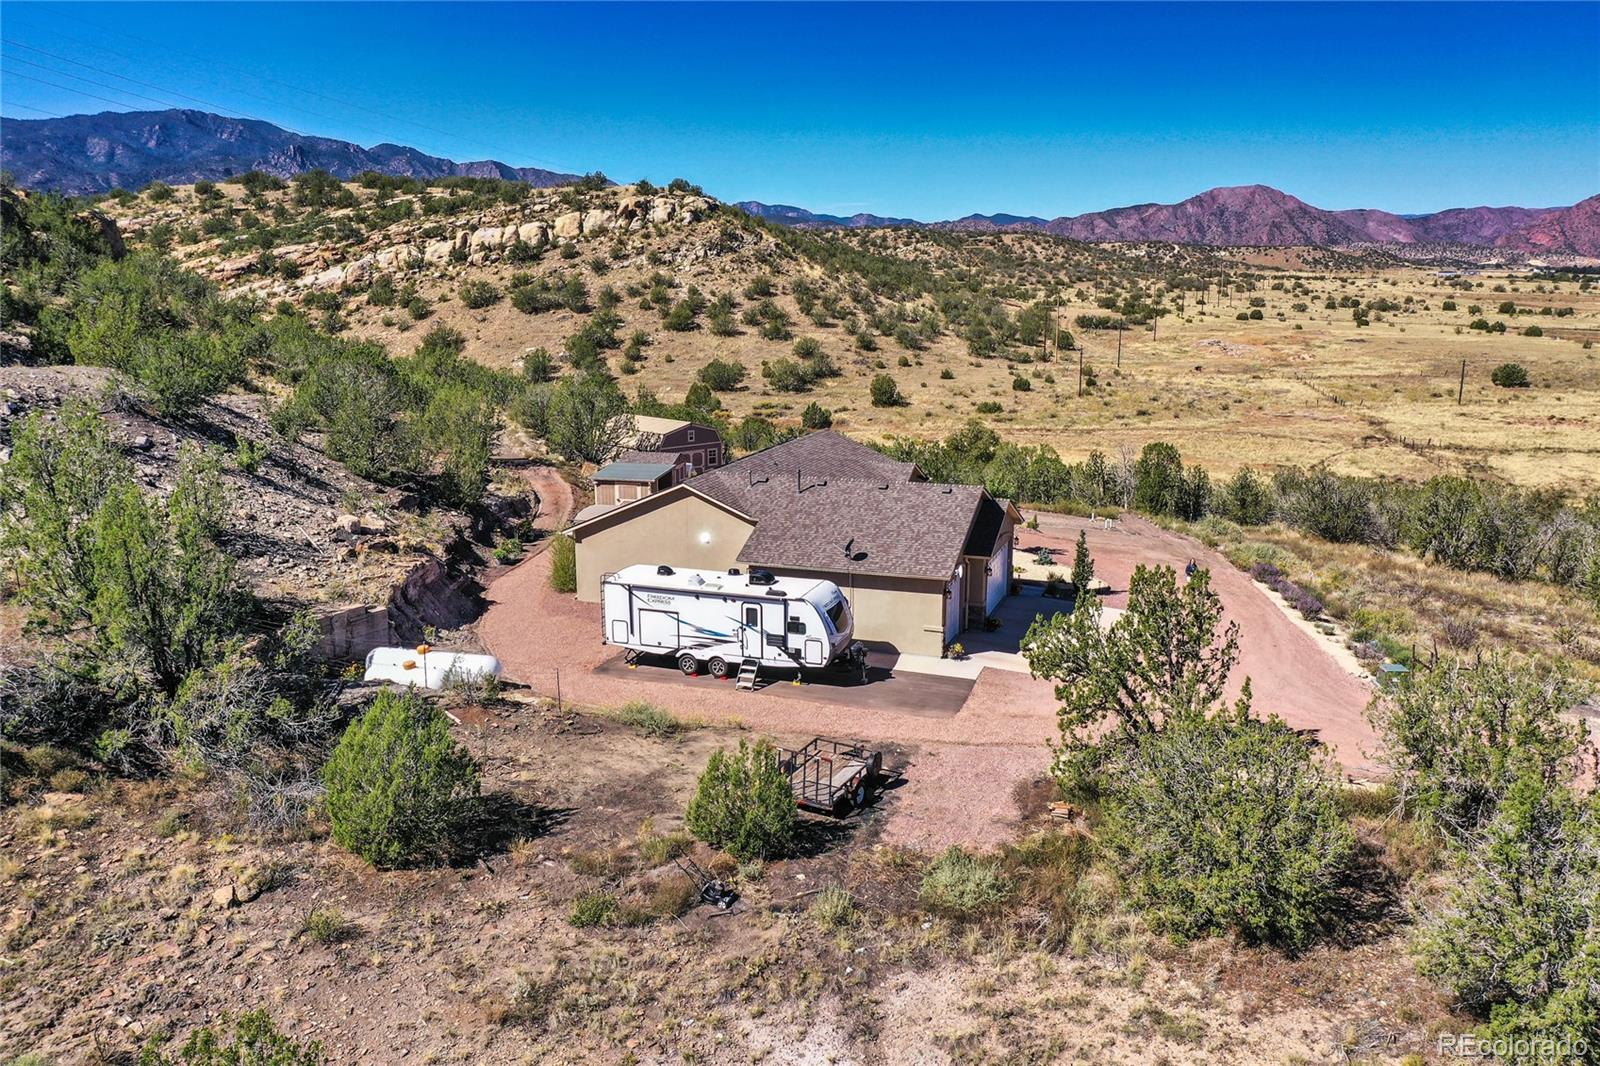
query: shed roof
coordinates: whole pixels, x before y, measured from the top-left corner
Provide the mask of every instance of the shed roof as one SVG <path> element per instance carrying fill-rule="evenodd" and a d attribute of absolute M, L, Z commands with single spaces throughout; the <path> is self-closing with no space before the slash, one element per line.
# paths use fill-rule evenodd
<path fill-rule="evenodd" d="M 676 463 L 614 462 L 596 471 L 591 480 L 596 481 L 614 481 L 637 482 L 653 481 L 674 470 Z"/>
<path fill-rule="evenodd" d="M 639 463 L 664 463 L 670 465 L 677 465 L 683 452 L 679 451 L 663 451 L 634 449 L 630 448 L 622 451 L 616 458 L 616 462 Z"/>

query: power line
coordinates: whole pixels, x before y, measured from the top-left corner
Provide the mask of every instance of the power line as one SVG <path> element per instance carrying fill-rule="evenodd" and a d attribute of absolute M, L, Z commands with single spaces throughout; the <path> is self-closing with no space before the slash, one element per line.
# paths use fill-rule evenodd
<path fill-rule="evenodd" d="M 151 88 L 182 100 L 186 100 L 222 112 L 228 112 L 236 110 L 212 101 L 194 97 L 151 83 L 143 81 L 59 55 L 7 38 L 0 38 L 0 43 L 15 48 L 22 48 L 68 64 L 147 88 Z M 20 62 L 92 84 L 97 84 L 89 79 L 50 67 L 21 57 L 13 56 L 11 62 Z"/>
<path fill-rule="evenodd" d="M 5 72 L 11 76 L 21 78 L 68 92 L 107 103 L 120 108 L 128 107 L 127 102 L 114 100 L 67 86 L 56 83 L 12 70 Z"/>
<path fill-rule="evenodd" d="M 10 107 L 17 107 L 56 119 L 65 118 L 66 116 L 39 108 L 27 104 L 17 103 L 13 101 L 8 101 L 5 106 Z"/>
<path fill-rule="evenodd" d="M 143 81 L 66 57 L 8 38 L 0 38 L 3 43 L 14 48 L 21 48 L 120 80 L 156 90 L 177 98 L 199 104 L 228 116 L 262 121 L 237 109 L 204 99 L 191 96 L 163 86 Z M 97 84 L 91 79 L 61 71 L 14 55 L 11 61 L 20 62 L 92 84 Z M 300 136 L 311 136 L 284 123 L 273 123 Z M 169 106 L 178 106 L 170 101 L 139 97 Z M 133 96 L 140 96 L 114 86 L 102 86 Z M 319 116 L 335 122 L 330 116 Z"/>
<path fill-rule="evenodd" d="M 59 70 L 18 57 L 11 57 L 10 62 L 19 62 L 61 77 L 69 78 L 130 97 L 166 107 L 176 106 L 172 101 L 148 96 L 78 75 Z"/>

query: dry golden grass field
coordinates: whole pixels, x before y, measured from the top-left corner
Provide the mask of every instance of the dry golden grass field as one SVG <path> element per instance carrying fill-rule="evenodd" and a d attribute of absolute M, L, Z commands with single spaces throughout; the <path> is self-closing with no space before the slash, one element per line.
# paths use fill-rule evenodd
<path fill-rule="evenodd" d="M 464 279 L 487 280 L 505 293 L 514 275 L 578 274 L 594 296 L 609 284 L 620 296 L 620 338 L 644 329 L 651 339 L 624 390 L 643 384 L 669 403 L 681 400 L 698 370 L 712 359 L 735 360 L 749 371 L 742 388 L 719 396 L 727 412 L 793 422 L 812 400 L 833 411 L 836 426 L 861 436 L 942 436 L 990 406 L 983 417 L 1016 443 L 1048 443 L 1070 461 L 1098 448 L 1112 458 L 1152 440 L 1169 441 L 1217 475 L 1240 467 L 1327 463 L 1334 471 L 1415 479 L 1450 470 L 1583 494 L 1600 488 L 1600 353 L 1583 345 L 1600 336 L 1600 290 L 1540 278 L 1527 266 L 1486 268 L 1453 278 L 1443 269 L 1403 264 L 1380 252 L 1353 254 L 1309 249 L 1207 250 L 1169 246 L 1091 246 L 1033 234 L 955 234 L 900 230 L 804 234 L 805 247 L 864 251 L 873 264 L 914 264 L 946 289 L 937 293 L 886 286 L 854 269 L 862 260 L 825 262 L 790 249 L 728 208 L 713 208 L 708 218 L 572 239 L 570 252 L 519 265 L 494 252 L 396 274 L 434 304 L 426 321 L 367 303 L 360 284 L 335 287 L 350 335 L 377 339 L 403 354 L 434 324 L 455 327 L 468 337 L 467 355 L 494 367 L 510 367 L 535 346 L 557 354 L 589 316 L 564 310 L 524 315 L 505 299 L 474 311 L 457 295 Z M 850 331 L 883 314 L 928 312 L 953 291 L 984 294 L 1013 315 L 1035 299 L 1056 298 L 1055 322 L 1079 341 L 1086 384 L 1079 395 L 1079 351 L 1050 352 L 1018 343 L 995 357 L 975 358 L 956 328 L 945 328 L 916 351 L 874 330 L 875 351 L 863 351 Z M 674 301 L 694 285 L 707 299 L 729 293 L 737 315 L 757 302 L 743 293 L 761 275 L 772 279 L 775 303 L 791 317 L 790 338 L 770 341 L 743 323 L 735 336 L 716 336 L 700 321 L 686 333 L 662 329 L 663 309 L 644 309 L 637 294 L 664 280 Z M 352 184 L 361 206 L 325 212 L 322 236 L 277 252 L 309 258 L 308 272 L 418 237 L 422 222 L 330 226 L 376 203 L 376 194 Z M 761 379 L 762 362 L 790 355 L 794 337 L 813 336 L 844 373 L 801 393 L 774 392 Z M 1074 326 L 1079 314 L 1101 313 L 1098 296 L 1162 293 L 1157 331 L 1134 325 L 1119 334 Z M 204 216 L 187 189 L 159 211 L 139 199 L 108 208 L 137 238 L 156 217 L 192 222 Z M 517 218 L 554 218 L 572 205 L 535 201 L 532 206 L 441 215 L 431 235 Z M 203 271 L 240 257 L 194 229 L 173 251 Z M 793 288 L 800 279 L 836 300 L 841 313 L 820 324 L 800 313 Z M 878 372 L 892 375 L 909 402 L 893 409 L 869 406 L 866 383 Z M 1532 387 L 1508 390 L 1490 384 L 1491 369 L 1509 361 L 1526 366 Z M 311 287 L 253 280 L 247 273 L 240 286 L 272 299 L 309 293 Z M 1358 327 L 1348 307 L 1325 308 L 1343 298 L 1394 303 Z M 625 189 L 586 194 L 583 205 L 614 203 Z M 1479 317 L 1508 326 L 1503 334 L 1468 329 Z M 238 213 L 239 187 L 221 186 Z M 1462 403 L 1456 397 L 1462 361 L 1467 365 Z M 286 202 L 289 193 L 267 193 L 267 203 Z M 1520 313 L 1497 313 L 1506 300 Z"/>

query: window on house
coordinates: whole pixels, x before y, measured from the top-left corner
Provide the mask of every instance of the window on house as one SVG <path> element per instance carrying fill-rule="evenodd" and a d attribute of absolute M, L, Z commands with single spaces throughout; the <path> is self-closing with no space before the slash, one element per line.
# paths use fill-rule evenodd
<path fill-rule="evenodd" d="M 687 443 L 694 443 L 696 439 L 696 431 L 692 428 L 687 430 Z"/>

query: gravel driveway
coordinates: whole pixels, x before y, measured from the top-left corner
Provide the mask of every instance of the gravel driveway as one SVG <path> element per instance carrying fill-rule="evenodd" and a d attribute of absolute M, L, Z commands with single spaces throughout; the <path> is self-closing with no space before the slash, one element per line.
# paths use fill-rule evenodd
<path fill-rule="evenodd" d="M 614 663 L 620 652 L 601 643 L 599 607 L 550 590 L 548 553 L 540 553 L 500 575 L 485 593 L 490 605 L 477 627 L 481 640 L 501 660 L 508 677 L 545 694 L 590 706 L 612 706 L 642 698 L 684 717 L 715 723 L 738 723 L 790 747 L 817 735 L 839 735 L 899 745 L 907 751 L 906 784 L 893 793 L 883 839 L 912 846 L 939 847 L 953 843 L 992 846 L 1015 831 L 1018 814 L 1013 795 L 1016 786 L 1047 771 L 1056 725 L 1053 685 L 1010 670 L 983 669 L 958 713 L 930 714 L 920 709 L 894 709 L 892 699 L 828 701 L 823 686 L 812 686 L 799 698 L 784 685 L 753 693 L 648 667 L 629 671 Z M 1133 518 L 1108 533 L 1081 519 L 1042 514 L 1040 531 L 1019 530 L 1019 544 L 1029 548 L 1045 543 L 1064 550 L 1069 561 L 1078 530 L 1086 528 L 1098 575 L 1113 585 L 1107 604 L 1125 606 L 1127 581 L 1136 562 L 1182 566 L 1191 558 L 1210 568 L 1227 617 L 1241 623 L 1242 653 L 1233 688 L 1251 676 L 1258 712 L 1275 712 L 1295 727 L 1314 728 L 1353 775 L 1376 773 L 1367 751 L 1375 741 L 1362 715 L 1372 689 L 1343 670 L 1230 563 L 1191 540 Z"/>
<path fill-rule="evenodd" d="M 1351 776 L 1373 778 L 1381 771 L 1374 758 L 1378 740 L 1363 714 L 1375 691 L 1370 683 L 1346 670 L 1241 571 L 1216 552 L 1190 538 L 1166 531 L 1143 519 L 1124 514 L 1110 531 L 1088 519 L 1040 512 L 1040 531 L 1017 528 L 1018 554 L 1043 545 L 1053 547 L 1060 572 L 1069 572 L 1078 533 L 1085 530 L 1097 577 L 1109 582 L 1112 590 L 1101 602 L 1117 608 L 1126 607 L 1128 583 L 1136 564 L 1171 566 L 1180 573 L 1190 559 L 1211 571 L 1213 588 L 1222 602 L 1224 619 L 1238 622 L 1240 629 L 1240 658 L 1228 688 L 1232 698 L 1248 676 L 1252 685 L 1254 710 L 1261 715 L 1275 713 L 1293 727 L 1313 730 Z"/>

